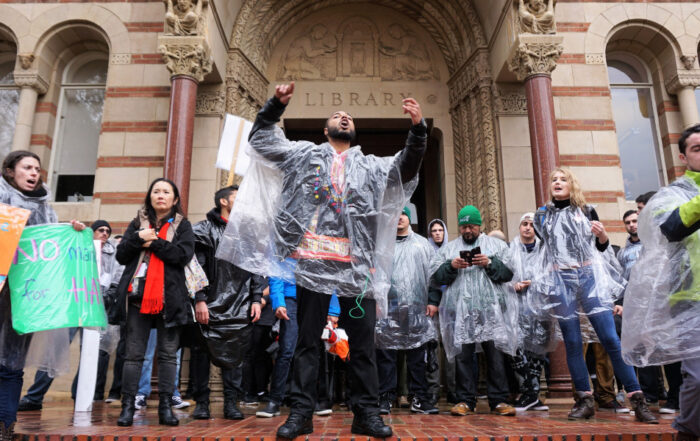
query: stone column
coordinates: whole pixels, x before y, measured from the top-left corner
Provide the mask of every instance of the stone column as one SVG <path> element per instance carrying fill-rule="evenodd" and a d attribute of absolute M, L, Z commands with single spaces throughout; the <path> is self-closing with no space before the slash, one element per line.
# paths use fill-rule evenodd
<path fill-rule="evenodd" d="M 193 137 L 196 99 L 198 83 L 202 80 L 205 74 L 211 71 L 211 63 L 208 45 L 205 36 L 181 36 L 167 35 L 159 37 L 159 51 L 163 56 L 167 68 L 171 74 L 171 96 L 167 132 L 164 173 L 165 177 L 172 180 L 178 186 L 183 210 L 187 213 L 191 168 L 192 145 Z"/>
<path fill-rule="evenodd" d="M 697 102 L 695 94 L 695 88 L 700 86 L 700 72 L 695 71 L 680 72 L 668 81 L 666 83 L 666 87 L 669 94 L 675 94 L 677 97 L 684 128 L 700 123 L 700 118 L 698 112 Z"/>
<path fill-rule="evenodd" d="M 48 87 L 48 83 L 35 71 L 28 71 L 34 59 L 34 55 L 19 55 L 21 71 L 14 71 L 14 77 L 15 83 L 21 88 L 20 92 L 12 150 L 28 150 L 31 142 L 31 137 L 34 118 L 38 95 L 47 93 Z"/>
<path fill-rule="evenodd" d="M 549 199 L 549 173 L 559 165 L 559 155 L 555 115 L 551 84 L 551 72 L 556 68 L 556 62 L 563 51 L 563 37 L 552 34 L 544 35 L 520 34 L 511 53 L 509 60 L 509 69 L 515 73 L 519 80 L 525 82 L 534 179 L 537 205 L 542 207 Z M 550 397 L 562 397 L 571 395 L 572 388 L 570 375 L 566 361 L 566 353 L 563 343 L 560 343 L 550 355 L 550 380 L 548 385 Z"/>

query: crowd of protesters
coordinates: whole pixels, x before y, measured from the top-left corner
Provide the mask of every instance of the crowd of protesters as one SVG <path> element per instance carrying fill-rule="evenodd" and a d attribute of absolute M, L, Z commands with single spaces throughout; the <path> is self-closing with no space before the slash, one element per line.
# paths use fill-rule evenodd
<path fill-rule="evenodd" d="M 247 417 L 240 407 L 255 408 L 256 418 L 276 417 L 286 405 L 292 410 L 277 435 L 290 438 L 313 431 L 311 415 L 328 415 L 344 405 L 354 412 L 353 432 L 385 437 L 392 433 L 380 418 L 403 406 L 418 414 L 437 414 L 442 396 L 456 418 L 477 412 L 478 398 L 484 394 L 489 412 L 510 417 L 522 412 L 548 410 L 540 386 L 548 377 L 548 353 L 563 339 L 575 402 L 568 419 L 589 419 L 598 411 L 633 413 L 639 422 L 658 424 L 657 414 L 679 414 L 674 424 L 680 440 L 697 440 L 700 433 L 700 370 L 696 344 L 684 347 L 690 359 L 678 358 L 638 342 L 624 359 L 626 331 L 644 332 L 628 319 L 628 312 L 639 313 L 635 280 L 645 277 L 635 264 L 660 246 L 682 254 L 677 271 L 693 271 L 698 258 L 697 233 L 700 225 L 700 125 L 683 132 L 678 146 L 689 171 L 669 188 L 680 187 L 686 196 L 659 208 L 654 192 L 639 195 L 636 208 L 621 216 L 628 236 L 623 248 L 614 247 L 594 207 L 587 202 L 573 172 L 559 167 L 551 173 L 549 203 L 520 217 L 517 236 L 507 243 L 499 230 L 484 234 L 480 209 L 468 204 L 458 213 L 459 236 L 449 241 L 446 221 L 432 220 L 424 237 L 411 227 L 411 209 L 402 208 L 395 231 L 386 303 L 342 295 L 344 281 L 330 292 L 310 290 L 301 252 L 290 253 L 282 263 L 287 274 L 298 274 L 302 283 L 275 274 L 265 278 L 218 255 L 240 189 L 236 186 L 221 188 L 213 197 L 214 206 L 203 221 L 192 225 L 183 214 L 177 185 L 163 177 L 150 183 L 143 206 L 122 236 L 113 236 L 110 224 L 102 219 L 91 223 L 95 240 L 102 241 L 101 284 L 110 325 L 107 330 L 119 343 L 100 350 L 95 400 L 122 401 L 118 426 L 132 426 L 136 411 L 147 406 L 153 357 L 158 359 L 158 423 L 177 426 L 178 419 L 171 409 L 189 406 L 178 391 L 183 347 L 189 348 L 189 388 L 182 394 L 194 401 L 193 419 L 211 419 L 209 383 L 212 363 L 221 369 L 224 402 L 222 418 L 237 420 Z M 9 298 L 4 287 L 0 312 L 0 430 L 10 435 L 17 411 L 39 410 L 53 378 L 39 370 L 26 395 L 20 400 L 24 360 L 31 335 L 18 336 L 11 328 Z M 39 158 L 30 152 L 13 152 L 5 159 L 0 184 L 0 201 L 32 210 L 28 225 L 57 222 L 39 173 Z M 281 87 L 259 115 L 250 138 L 269 135 L 294 90 Z M 341 326 L 349 332 L 350 362 L 326 352 L 320 331 Z M 690 279 L 672 305 L 675 318 L 698 313 L 699 293 Z M 426 129 L 416 103 L 404 104 L 413 121 L 405 149 L 420 148 Z M 340 111 L 330 118 L 325 130 L 330 139 L 352 141 L 342 133 L 354 127 L 350 116 Z M 186 279 L 195 261 L 209 280 L 205 288 L 189 293 Z M 403 183 L 413 180 L 420 160 L 407 156 L 398 168 Z M 259 149 L 267 159 L 289 168 L 288 160 L 269 145 Z M 637 230 L 644 225 L 658 230 L 657 241 L 642 243 Z M 110 351 L 115 353 L 112 388 L 105 394 Z M 700 333 L 692 318 L 683 322 L 692 337 Z M 345 177 L 332 176 L 333 185 L 345 185 Z M 320 227 L 325 219 L 317 213 L 312 222 Z M 628 361 L 645 358 L 637 370 Z M 78 221 L 72 221 L 76 231 L 86 227 Z"/>

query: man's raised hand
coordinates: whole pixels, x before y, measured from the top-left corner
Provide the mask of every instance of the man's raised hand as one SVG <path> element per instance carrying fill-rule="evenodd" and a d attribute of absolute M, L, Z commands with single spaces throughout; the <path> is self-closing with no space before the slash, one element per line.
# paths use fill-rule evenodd
<path fill-rule="evenodd" d="M 413 125 L 420 124 L 422 117 L 422 112 L 420 106 L 416 100 L 412 98 L 406 98 L 402 100 L 402 105 L 403 113 L 407 113 L 410 115 Z"/>
<path fill-rule="evenodd" d="M 295 83 L 291 82 L 290 84 L 277 85 L 275 89 L 275 95 L 279 100 L 282 104 L 287 105 L 293 95 Z"/>

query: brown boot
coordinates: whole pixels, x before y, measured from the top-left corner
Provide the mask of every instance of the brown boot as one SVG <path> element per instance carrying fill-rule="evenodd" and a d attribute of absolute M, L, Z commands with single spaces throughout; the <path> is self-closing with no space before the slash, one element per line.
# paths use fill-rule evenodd
<path fill-rule="evenodd" d="M 584 392 L 575 392 L 574 396 L 575 404 L 572 409 L 568 415 L 568 419 L 572 420 L 581 419 L 587 419 L 595 415 L 595 411 L 594 398 L 592 394 Z"/>
<path fill-rule="evenodd" d="M 633 409 L 635 413 L 635 417 L 638 421 L 650 424 L 658 424 L 658 419 L 653 415 L 649 409 L 643 392 L 639 391 L 629 397 L 630 402 Z"/>
<path fill-rule="evenodd" d="M 6 426 L 4 422 L 0 422 L 0 441 L 12 441 L 14 432 L 13 430 L 14 426 L 14 422 L 8 426 Z"/>

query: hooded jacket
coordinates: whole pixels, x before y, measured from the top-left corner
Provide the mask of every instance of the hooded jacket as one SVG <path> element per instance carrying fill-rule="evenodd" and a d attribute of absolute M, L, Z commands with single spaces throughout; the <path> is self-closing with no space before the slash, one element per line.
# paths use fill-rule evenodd
<path fill-rule="evenodd" d="M 164 262 L 164 307 L 162 313 L 166 328 L 193 323 L 194 319 L 193 311 L 185 280 L 184 268 L 190 261 L 194 253 L 194 237 L 191 224 L 187 219 L 177 214 L 170 228 L 174 228 L 174 235 L 171 242 L 159 238 L 153 241 L 148 249 L 142 247 L 144 242 L 139 236 L 139 230 L 149 227 L 143 208 L 129 225 L 117 249 L 116 260 L 125 267 L 117 289 L 117 300 L 115 306 L 109 312 L 109 324 L 125 324 L 128 293 L 128 287 L 136 270 L 141 252 L 147 250 L 156 255 Z"/>
<path fill-rule="evenodd" d="M 251 339 L 252 327 L 249 316 L 250 307 L 253 302 L 260 302 L 263 290 L 267 284 L 264 278 L 253 274 L 240 268 L 225 260 L 217 259 L 215 255 L 227 224 L 218 209 L 214 208 L 207 213 L 206 219 L 194 225 L 193 230 L 195 238 L 195 251 L 197 259 L 207 275 L 209 285 L 195 294 L 195 302 L 206 301 L 209 311 L 209 324 L 200 326 L 201 332 L 206 341 L 212 359 L 217 366 L 232 367 L 239 363 Z"/>
<path fill-rule="evenodd" d="M 428 241 L 431 245 L 435 251 L 436 251 L 445 246 L 449 241 L 447 227 L 444 221 L 440 219 L 434 219 L 429 222 L 427 230 L 427 235 Z M 442 225 L 444 232 L 443 241 L 441 245 L 437 245 L 432 238 L 431 231 L 432 227 L 436 222 Z"/>

